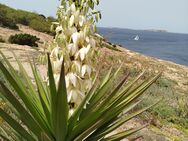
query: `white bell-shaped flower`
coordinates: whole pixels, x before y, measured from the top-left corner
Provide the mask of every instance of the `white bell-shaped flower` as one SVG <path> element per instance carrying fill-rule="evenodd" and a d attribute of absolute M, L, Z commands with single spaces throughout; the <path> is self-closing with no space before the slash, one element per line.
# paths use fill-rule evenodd
<path fill-rule="evenodd" d="M 80 37 L 79 38 L 80 43 L 83 43 L 85 39 L 85 36 L 83 31 L 80 31 L 79 34 Z"/>
<path fill-rule="evenodd" d="M 93 85 L 93 81 L 91 79 L 87 79 L 85 80 L 84 81 L 85 89 L 87 90 L 91 89 L 91 88 Z"/>
<path fill-rule="evenodd" d="M 63 56 L 61 56 L 60 59 L 55 59 L 57 60 L 53 62 L 54 73 L 60 73 L 62 64 L 63 62 Z"/>
<path fill-rule="evenodd" d="M 78 54 L 80 57 L 81 61 L 83 61 L 86 57 L 86 56 L 88 53 L 91 47 L 89 44 L 87 47 L 84 47 L 79 50 Z"/>
<path fill-rule="evenodd" d="M 90 38 L 90 42 L 89 40 L 91 47 L 95 48 L 96 46 L 96 41 L 92 38 Z"/>
<path fill-rule="evenodd" d="M 67 98 L 68 102 L 71 102 L 72 95 L 73 94 L 69 92 L 71 91 L 67 90 L 67 95 L 68 93 Z"/>
<path fill-rule="evenodd" d="M 82 72 L 81 71 L 82 65 L 81 67 L 81 62 L 79 61 L 73 61 L 72 69 L 76 71 L 78 73 Z"/>
<path fill-rule="evenodd" d="M 69 112 L 69 117 L 73 115 L 74 111 L 74 109 L 70 109 Z"/>
<path fill-rule="evenodd" d="M 65 77 L 66 88 L 68 88 L 70 85 L 70 80 L 67 74 Z"/>
<path fill-rule="evenodd" d="M 60 74 L 54 74 L 54 78 L 56 86 L 58 86 L 58 85 L 60 78 Z"/>
<path fill-rule="evenodd" d="M 77 29 L 75 27 L 71 27 L 69 28 L 65 30 L 64 29 L 64 33 L 69 39 L 71 37 L 73 33 L 77 32 Z"/>
<path fill-rule="evenodd" d="M 83 16 L 79 16 L 79 25 L 82 27 L 85 21 L 85 17 L 82 15 Z"/>
<path fill-rule="evenodd" d="M 56 47 L 52 49 L 54 50 L 51 51 L 50 57 L 53 58 L 58 58 L 58 54 L 59 54 L 60 47 Z"/>
<path fill-rule="evenodd" d="M 85 40 L 86 40 L 87 43 L 90 43 L 90 38 L 87 36 Z"/>
<path fill-rule="evenodd" d="M 70 25 L 71 27 L 75 24 L 74 23 L 75 18 L 73 14 L 70 18 Z"/>
<path fill-rule="evenodd" d="M 75 24 L 78 25 L 79 21 L 80 11 L 78 9 L 74 14 L 75 19 L 74 20 Z"/>
<path fill-rule="evenodd" d="M 79 31 L 81 32 L 76 32 L 72 34 L 72 39 L 74 44 L 77 45 L 80 43 L 83 43 L 85 38 L 84 39 L 84 35 L 83 31 Z"/>
<path fill-rule="evenodd" d="M 59 26 L 57 26 L 56 29 L 56 33 L 58 33 L 62 31 L 63 29 L 61 25 Z"/>
<path fill-rule="evenodd" d="M 92 70 L 90 66 L 86 64 L 85 64 L 82 66 L 81 75 L 83 78 L 86 73 L 90 76 L 88 77 L 90 77 Z"/>
<path fill-rule="evenodd" d="M 78 48 L 76 44 L 70 43 L 72 44 L 70 44 L 67 46 L 70 54 L 72 56 L 77 52 Z"/>
<path fill-rule="evenodd" d="M 74 44 L 78 45 L 79 40 L 80 36 L 78 32 L 76 32 L 72 34 L 72 39 Z"/>
<path fill-rule="evenodd" d="M 71 12 L 75 13 L 76 12 L 76 8 L 75 3 L 72 3 L 70 7 L 71 11 Z"/>
<path fill-rule="evenodd" d="M 86 41 L 87 43 L 87 38 L 89 37 L 87 37 L 89 33 L 89 27 L 88 26 L 84 26 L 83 33 L 84 31 L 84 36 L 86 37 Z"/>
<path fill-rule="evenodd" d="M 69 81 L 69 85 L 71 83 L 75 88 L 77 85 L 77 76 L 72 72 L 69 73 L 65 76 L 68 77 Z"/>
<path fill-rule="evenodd" d="M 71 102 L 73 102 L 77 105 L 79 105 L 79 104 L 83 98 L 84 96 L 81 91 L 77 90 L 79 89 L 74 89 L 74 87 L 70 92 L 71 98 Z"/>

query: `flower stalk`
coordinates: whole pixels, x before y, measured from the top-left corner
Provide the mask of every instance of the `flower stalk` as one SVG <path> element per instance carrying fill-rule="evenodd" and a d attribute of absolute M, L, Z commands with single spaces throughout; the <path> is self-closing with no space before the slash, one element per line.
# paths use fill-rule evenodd
<path fill-rule="evenodd" d="M 94 37 L 96 31 L 96 27 L 95 22 L 101 17 L 100 12 L 94 11 L 94 5 L 99 4 L 99 0 L 90 1 L 86 0 L 74 1 L 76 0 L 68 1 L 62 0 L 57 12 L 58 22 L 54 22 L 54 26 L 56 34 L 53 45 L 51 51 L 51 55 L 50 55 L 53 66 L 53 70 L 55 79 L 57 85 L 59 81 L 61 64 L 64 60 L 66 85 L 68 96 L 68 101 L 73 109 L 74 108 L 79 105 L 85 95 L 86 92 L 91 88 L 92 84 L 92 79 L 95 74 L 95 69 L 94 71 L 93 65 L 92 58 L 94 58 L 97 47 L 95 38 Z"/>

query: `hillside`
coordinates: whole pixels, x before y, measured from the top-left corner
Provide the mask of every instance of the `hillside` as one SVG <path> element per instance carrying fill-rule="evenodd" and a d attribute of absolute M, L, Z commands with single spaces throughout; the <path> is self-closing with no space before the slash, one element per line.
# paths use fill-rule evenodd
<path fill-rule="evenodd" d="M 170 62 L 146 56 L 126 49 L 118 46 L 115 46 L 121 51 L 116 51 L 105 48 L 105 45 L 111 46 L 107 43 L 103 43 L 103 48 L 100 48 L 100 52 L 98 61 L 96 65 L 100 68 L 100 72 L 101 76 L 106 73 L 107 69 L 112 65 L 114 70 L 122 63 L 123 63 L 121 74 L 119 75 L 119 79 L 129 71 L 132 78 L 137 74 L 143 70 L 147 71 L 146 77 L 155 73 L 163 71 L 163 76 L 146 92 L 150 95 L 144 96 L 144 100 L 140 106 L 152 103 L 158 99 L 162 98 L 163 99 L 157 106 L 152 108 L 149 112 L 145 113 L 136 119 L 135 119 L 128 124 L 129 127 L 131 127 L 142 124 L 150 121 L 152 125 L 143 130 L 140 134 L 144 136 L 144 140 L 150 141 L 156 139 L 157 141 L 170 140 L 180 140 L 184 141 L 188 140 L 188 100 L 188 69 L 187 67 Z M 7 42 L 3 43 L 0 43 L 0 49 L 15 66 L 15 61 L 12 57 L 10 50 L 14 51 L 22 62 L 29 73 L 31 72 L 28 66 L 27 56 L 37 58 L 39 53 L 47 48 L 49 43 L 53 40 L 53 37 L 47 34 L 36 31 L 27 26 L 19 25 L 19 30 L 13 30 L 5 28 L 0 27 L 0 36 Z M 12 44 L 8 44 L 7 40 L 9 36 L 18 33 L 28 33 L 36 36 L 40 38 L 39 44 L 39 48 L 32 48 L 28 46 L 24 46 Z M 46 69 L 44 65 L 38 64 L 39 69 L 42 75 L 46 75 Z M 126 128 L 125 125 L 120 128 Z"/>
<path fill-rule="evenodd" d="M 7 28 L 19 30 L 19 26 L 16 25 L 19 24 L 20 24 L 28 26 L 33 29 L 38 31 L 43 32 L 50 34 L 52 34 L 51 30 L 50 32 L 51 22 L 54 22 L 56 19 L 52 17 L 45 17 L 44 15 L 33 12 L 23 11 L 25 10 L 16 9 L 9 7 L 0 3 L 0 27 L 5 27 Z"/>

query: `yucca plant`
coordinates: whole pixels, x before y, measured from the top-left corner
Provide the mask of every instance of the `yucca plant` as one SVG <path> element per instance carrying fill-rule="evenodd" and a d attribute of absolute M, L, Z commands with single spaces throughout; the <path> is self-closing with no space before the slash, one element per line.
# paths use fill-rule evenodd
<path fill-rule="evenodd" d="M 68 103 L 64 72 L 64 64 L 61 68 L 60 79 L 57 89 L 56 87 L 49 55 L 48 56 L 48 83 L 44 82 L 40 76 L 34 63 L 31 63 L 34 79 L 34 83 L 32 82 L 27 73 L 17 58 L 19 69 L 19 75 L 18 73 L 1 52 L 2 58 L 0 62 L 0 69 L 5 80 L 0 80 L 0 94 L 2 98 L 9 110 L 9 112 L 0 108 L 0 117 L 3 119 L 7 126 L 1 126 L 0 131 L 0 137 L 6 141 L 100 141 L 118 141 L 136 132 L 144 127 L 144 125 L 135 129 L 131 129 L 109 136 L 109 134 L 123 124 L 141 113 L 142 113 L 152 106 L 152 104 L 142 109 L 131 111 L 137 105 L 142 101 L 138 99 L 149 86 L 156 81 L 160 74 L 136 85 L 136 82 L 142 77 L 144 73 L 142 73 L 132 81 L 127 83 L 122 87 L 128 77 L 127 75 L 116 87 L 112 89 L 111 86 L 120 68 L 112 75 L 110 70 L 98 86 L 97 76 L 94 81 L 94 84 L 90 90 L 86 95 L 80 105 L 75 109 L 73 114 L 69 116 L 69 110 L 70 108 Z"/>
<path fill-rule="evenodd" d="M 95 74 L 95 69 L 93 66 L 93 62 L 95 62 L 96 55 L 99 48 L 99 39 L 95 35 L 96 31 L 96 27 L 95 23 L 99 20 L 101 16 L 100 12 L 95 10 L 95 5 L 99 5 L 99 0 L 60 0 L 61 2 L 58 8 L 57 13 L 57 21 L 53 23 L 52 27 L 55 31 L 56 34 L 52 44 L 49 48 L 51 62 L 52 62 L 53 71 L 56 84 L 56 86 L 58 82 L 60 77 L 60 70 L 62 62 L 64 60 L 65 72 L 64 71 L 65 76 L 66 86 L 67 90 L 68 102 L 72 104 L 72 111 L 78 106 L 85 95 L 91 87 L 93 78 Z"/>

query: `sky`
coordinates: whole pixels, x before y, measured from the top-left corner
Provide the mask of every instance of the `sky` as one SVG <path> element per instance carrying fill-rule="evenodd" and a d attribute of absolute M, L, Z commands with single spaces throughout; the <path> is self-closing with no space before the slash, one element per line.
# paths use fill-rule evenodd
<path fill-rule="evenodd" d="M 188 33 L 188 0 L 101 0 L 100 5 L 97 9 L 102 11 L 102 19 L 97 25 L 101 27 L 117 27 L 121 28 L 140 29 L 155 29 L 166 30 L 170 32 Z M 5 4 L 14 8 L 27 10 L 37 12 L 44 15 L 49 16 L 55 16 L 56 10 L 59 3 L 58 0 L 0 0 L 0 4 L 1 3 Z"/>

